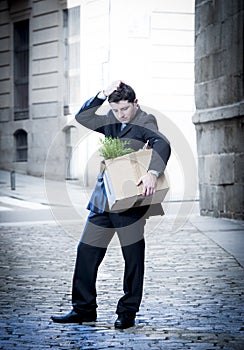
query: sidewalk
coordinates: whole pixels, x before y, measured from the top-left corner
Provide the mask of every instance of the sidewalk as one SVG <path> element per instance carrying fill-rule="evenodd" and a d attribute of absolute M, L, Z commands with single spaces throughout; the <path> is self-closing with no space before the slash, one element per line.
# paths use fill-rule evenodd
<path fill-rule="evenodd" d="M 175 232 L 171 231 L 174 210 L 169 209 L 170 215 L 163 217 L 155 217 L 148 221 L 145 237 L 146 241 L 146 264 L 144 293 L 140 311 L 137 315 L 136 326 L 123 331 L 115 330 L 113 325 L 116 318 L 115 311 L 118 299 L 122 294 L 123 260 L 116 235 L 108 248 L 107 254 L 99 270 L 97 283 L 98 319 L 96 323 L 79 325 L 75 324 L 62 325 L 53 323 L 50 319 L 50 315 L 70 310 L 72 276 L 77 246 L 84 222 L 83 214 L 74 215 L 64 220 L 57 220 L 58 211 L 54 212 L 56 219 L 39 222 L 1 222 L 0 227 L 1 244 L 0 249 L 1 277 L 0 293 L 1 291 L 0 350 L 56 349 L 63 350 L 125 349 L 142 350 L 186 350 L 242 350 L 244 346 L 244 317 L 243 222 L 221 219 L 208 218 L 197 215 L 194 207 L 195 212 L 184 225 Z M 50 181 L 45 185 L 42 179 L 20 175 L 16 176 L 16 191 L 11 191 L 8 180 L 9 173 L 1 172 L 0 196 L 11 198 L 28 203 L 35 203 L 51 209 L 62 208 L 66 211 L 70 208 L 74 211 L 84 206 L 88 192 L 80 190 L 79 184 Z M 49 201 L 44 193 L 48 192 Z M 6 205 L 3 200 L 2 207 Z"/>
<path fill-rule="evenodd" d="M 80 220 L 80 217 L 85 218 L 87 214 L 86 205 L 91 193 L 91 189 L 81 189 L 77 181 L 53 181 L 28 175 L 16 174 L 16 186 L 15 190 L 11 190 L 10 179 L 10 173 L 5 171 L 0 171 L 0 196 L 6 196 L 33 203 L 38 203 L 52 207 L 55 215 L 55 208 L 64 207 L 68 208 L 75 207 L 77 212 L 72 212 L 69 218 L 74 221 Z M 205 217 L 198 215 L 197 202 L 193 208 L 193 215 L 190 216 L 189 221 L 193 226 L 216 243 L 230 254 L 244 267 L 244 222 L 241 221 L 218 218 Z M 177 203 L 170 204 L 176 208 Z M 82 216 L 76 215 L 78 211 Z"/>

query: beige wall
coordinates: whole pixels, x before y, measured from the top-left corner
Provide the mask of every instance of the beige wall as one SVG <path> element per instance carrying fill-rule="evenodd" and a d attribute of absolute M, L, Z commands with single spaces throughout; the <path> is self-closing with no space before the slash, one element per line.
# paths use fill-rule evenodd
<path fill-rule="evenodd" d="M 0 76 L 5 78 L 0 94 L 1 107 L 0 111 L 1 131 L 1 150 L 3 155 L 1 158 L 1 168 L 9 170 L 14 169 L 20 172 L 28 173 L 43 177 L 46 157 L 51 144 L 63 122 L 62 119 L 62 98 L 63 94 L 62 89 L 62 9 L 65 4 L 57 0 L 49 1 L 27 1 L 22 0 L 13 2 L 1 1 L 1 27 L 6 29 L 1 32 L 0 47 L 4 43 L 7 52 L 0 53 L 1 69 L 5 74 Z M 29 48 L 29 119 L 25 120 L 14 121 L 13 110 L 14 101 L 13 92 L 13 23 L 29 18 L 30 47 Z M 28 134 L 28 162 L 15 162 L 15 154 L 13 133 L 19 129 L 24 129 Z M 56 173 L 64 176 L 63 155 L 58 148 L 53 156 L 53 169 L 50 169 L 50 175 L 56 174 L 53 170 L 59 168 Z"/>
<path fill-rule="evenodd" d="M 172 184 L 172 195 L 179 198 L 184 190 L 183 185 L 185 174 L 177 154 L 178 145 L 171 128 L 179 129 L 182 133 L 182 137 L 189 143 L 189 147 L 193 153 L 192 157 L 196 157 L 195 131 L 192 122 L 192 116 L 195 110 L 194 97 L 194 0 L 177 1 L 167 0 L 162 1 L 132 0 L 119 1 L 98 0 L 83 2 L 84 23 L 81 42 L 84 46 L 82 57 L 82 64 L 83 70 L 82 77 L 84 96 L 81 95 L 81 101 L 93 95 L 111 81 L 121 79 L 134 87 L 141 106 L 150 107 L 164 115 L 170 120 L 170 125 L 165 125 L 165 120 L 158 115 L 160 128 L 170 138 L 174 151 L 168 168 Z M 90 157 L 97 148 L 97 142 L 91 144 L 88 141 Z M 192 171 L 195 176 L 196 171 Z"/>

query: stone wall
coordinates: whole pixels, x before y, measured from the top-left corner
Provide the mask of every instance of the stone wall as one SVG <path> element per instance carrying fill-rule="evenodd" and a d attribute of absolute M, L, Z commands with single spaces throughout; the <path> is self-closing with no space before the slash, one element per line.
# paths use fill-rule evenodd
<path fill-rule="evenodd" d="M 243 89 L 243 0 L 196 0 L 195 5 L 195 92 L 196 112 L 192 120 L 196 127 L 199 168 L 200 208 L 202 215 L 210 215 L 240 219 L 244 218 L 243 188 L 244 176 L 243 172 L 244 166 L 244 145 L 243 128 L 244 112 Z"/>

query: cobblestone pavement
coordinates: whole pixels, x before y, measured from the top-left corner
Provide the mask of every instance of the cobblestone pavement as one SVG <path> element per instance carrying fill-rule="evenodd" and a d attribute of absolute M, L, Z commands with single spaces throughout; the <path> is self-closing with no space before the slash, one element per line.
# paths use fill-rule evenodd
<path fill-rule="evenodd" d="M 69 324 L 63 325 L 52 323 L 49 317 L 53 314 L 70 310 L 71 284 L 77 245 L 82 226 L 76 223 L 61 227 L 55 224 L 3 225 L 1 229 L 1 326 L 1 350 L 22 349 L 62 349 L 166 349 L 201 349 L 205 350 L 226 349 L 244 349 L 244 312 L 243 293 L 244 270 L 232 256 L 189 223 L 184 226 L 179 232 L 171 233 L 167 230 L 167 220 L 157 227 L 154 217 L 148 224 L 146 238 L 146 270 L 144 296 L 140 311 L 137 316 L 136 326 L 122 331 L 114 329 L 116 303 L 122 292 L 123 261 L 118 242 L 114 239 L 100 268 L 97 285 L 98 293 L 98 320 L 95 324 L 75 325 Z"/>

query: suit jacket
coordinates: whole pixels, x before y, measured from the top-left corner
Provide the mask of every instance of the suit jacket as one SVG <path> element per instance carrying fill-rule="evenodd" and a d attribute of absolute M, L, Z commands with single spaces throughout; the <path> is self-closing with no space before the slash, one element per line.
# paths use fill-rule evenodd
<path fill-rule="evenodd" d="M 102 105 L 104 101 L 96 96 L 87 101 L 81 108 L 75 117 L 79 123 L 88 128 L 103 134 L 107 137 L 117 137 L 129 141 L 128 147 L 129 147 L 137 151 L 142 148 L 147 142 L 153 151 L 151 161 L 148 170 L 155 170 L 161 174 L 163 173 L 170 155 L 171 151 L 169 142 L 164 135 L 159 132 L 156 119 L 154 116 L 143 111 L 139 107 L 133 120 L 121 131 L 121 124 L 115 117 L 111 109 L 106 115 L 100 115 L 96 114 L 97 109 Z M 103 180 L 103 174 L 98 174 L 97 183 L 87 208 L 92 211 L 98 213 L 102 213 L 108 210 L 106 193 Z M 148 211 L 148 216 L 153 215 L 163 215 L 163 210 L 161 204 L 150 205 L 150 211 L 148 206 L 133 208 L 134 211 L 143 215 Z M 131 211 L 132 207 L 127 209 Z"/>

